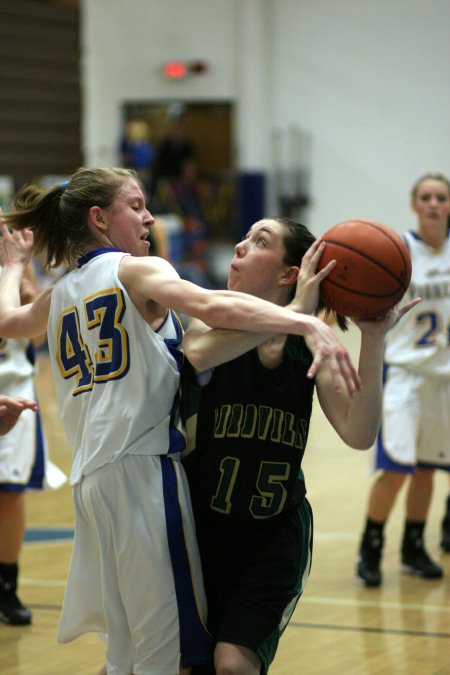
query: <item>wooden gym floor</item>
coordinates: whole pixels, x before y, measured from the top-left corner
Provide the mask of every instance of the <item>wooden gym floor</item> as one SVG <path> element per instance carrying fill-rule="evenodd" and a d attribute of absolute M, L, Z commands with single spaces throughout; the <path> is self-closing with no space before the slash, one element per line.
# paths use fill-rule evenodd
<path fill-rule="evenodd" d="M 365 513 L 368 491 L 371 484 L 369 453 L 361 453 L 348 449 L 338 438 L 316 405 L 304 464 L 309 498 L 315 515 L 315 537 L 312 572 L 304 594 L 281 641 L 270 675 L 450 675 L 450 554 L 441 554 L 439 547 L 440 525 L 449 484 L 445 472 L 436 472 L 435 491 L 426 536 L 429 552 L 445 569 L 444 580 L 426 581 L 401 573 L 399 566 L 399 546 L 402 531 L 404 492 L 400 496 L 387 526 L 385 552 L 383 564 L 384 582 L 380 589 L 365 589 L 354 581 L 355 556 Z M 0 623 L 0 675 L 94 675 L 103 660 L 103 647 L 97 635 L 87 635 L 68 645 L 57 645 L 55 637 L 71 550 L 71 533 L 73 522 L 70 488 L 66 485 L 59 490 L 28 494 L 27 542 L 24 546 L 21 559 L 20 596 L 33 612 L 33 624 L 28 627 L 9 627 Z M 59 422 L 47 356 L 40 353 L 37 381 L 40 404 L 53 461 L 68 474 L 70 465 L 70 452 Z M 358 343 L 358 330 L 353 329 L 343 339 L 354 352 Z"/>

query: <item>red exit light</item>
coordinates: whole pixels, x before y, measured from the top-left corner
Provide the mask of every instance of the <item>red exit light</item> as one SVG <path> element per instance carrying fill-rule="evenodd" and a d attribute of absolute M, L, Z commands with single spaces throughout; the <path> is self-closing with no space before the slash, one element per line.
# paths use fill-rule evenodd
<path fill-rule="evenodd" d="M 173 61 L 166 63 L 163 67 L 163 73 L 164 77 L 171 79 L 179 79 L 184 78 L 187 74 L 188 70 L 187 66 L 183 63 L 178 61 Z"/>

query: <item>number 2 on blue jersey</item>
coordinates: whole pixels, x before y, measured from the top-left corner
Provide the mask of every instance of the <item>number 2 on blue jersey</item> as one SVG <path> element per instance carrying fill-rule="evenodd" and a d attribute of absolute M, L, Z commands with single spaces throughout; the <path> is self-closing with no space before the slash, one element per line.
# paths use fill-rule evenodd
<path fill-rule="evenodd" d="M 76 378 L 76 384 L 72 392 L 73 396 L 91 390 L 93 385 L 122 377 L 129 371 L 129 349 L 128 334 L 121 322 L 125 309 L 124 297 L 121 289 L 112 288 L 85 299 L 84 306 L 83 328 L 81 325 L 79 313 L 76 307 L 69 308 L 62 313 L 56 340 L 57 347 L 56 358 L 63 379 Z M 98 330 L 98 338 L 95 353 L 92 357 L 82 335 L 84 329 L 89 331 Z"/>
<path fill-rule="evenodd" d="M 442 319 L 439 313 L 435 311 L 428 311 L 417 314 L 416 323 L 422 330 L 420 335 L 415 342 L 415 347 L 420 348 L 425 347 L 436 346 L 437 336 L 443 333 L 442 323 Z M 450 344 L 450 325 L 446 327 L 446 336 L 447 344 Z"/>

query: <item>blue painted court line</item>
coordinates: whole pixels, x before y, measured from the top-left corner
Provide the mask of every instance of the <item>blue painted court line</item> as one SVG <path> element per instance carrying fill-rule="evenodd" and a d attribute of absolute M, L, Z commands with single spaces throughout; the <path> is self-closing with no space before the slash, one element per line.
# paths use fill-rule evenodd
<path fill-rule="evenodd" d="M 49 527 L 32 527 L 26 529 L 24 540 L 25 543 L 42 542 L 50 542 L 68 540 L 73 539 L 74 533 L 73 528 Z"/>

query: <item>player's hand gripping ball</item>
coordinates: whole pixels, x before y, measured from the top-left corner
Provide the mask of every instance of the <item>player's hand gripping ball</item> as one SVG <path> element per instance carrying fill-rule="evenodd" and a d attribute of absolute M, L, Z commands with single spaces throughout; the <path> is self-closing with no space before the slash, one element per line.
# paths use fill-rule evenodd
<path fill-rule="evenodd" d="M 348 220 L 334 226 L 321 237 L 327 244 L 317 267 L 321 269 L 334 258 L 338 262 L 329 275 L 321 283 L 320 293 L 322 299 L 331 309 L 350 318 L 369 319 L 382 315 L 400 301 L 408 287 L 411 277 L 411 261 L 408 249 L 403 239 L 389 227 L 372 220 Z"/>

